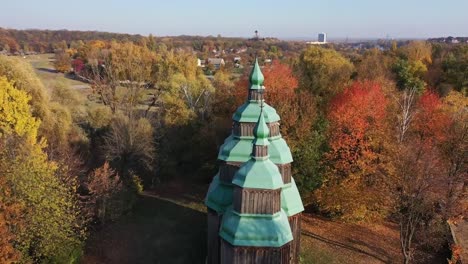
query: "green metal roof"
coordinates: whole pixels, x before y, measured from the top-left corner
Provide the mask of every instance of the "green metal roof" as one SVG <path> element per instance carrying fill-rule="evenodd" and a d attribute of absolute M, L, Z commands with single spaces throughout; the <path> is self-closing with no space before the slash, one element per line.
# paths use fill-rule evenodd
<path fill-rule="evenodd" d="M 259 117 L 261 109 L 261 102 L 257 101 L 247 101 L 237 109 L 232 118 L 234 121 L 256 123 Z M 280 118 L 275 109 L 267 104 L 268 103 L 263 103 L 263 110 L 265 114 L 265 120 L 267 123 L 276 122 L 280 120 Z"/>
<path fill-rule="evenodd" d="M 265 146 L 269 145 L 268 138 L 270 131 L 265 121 L 265 119 L 263 111 L 263 107 L 261 107 L 261 109 L 260 116 L 256 125 L 255 125 L 253 133 L 255 138 L 253 142 L 254 145 L 258 145 Z"/>
<path fill-rule="evenodd" d="M 292 177 L 291 182 L 292 183 L 286 184 L 285 184 L 282 190 L 281 195 L 281 204 L 282 208 L 285 212 L 288 217 L 304 211 L 304 209 L 302 201 L 294 179 Z"/>
<path fill-rule="evenodd" d="M 245 162 L 234 175 L 232 183 L 241 187 L 246 188 L 271 189 L 272 190 L 281 188 L 284 184 L 278 168 L 269 158 L 268 152 L 263 156 L 256 156 L 252 155 L 249 161 Z M 269 142 L 268 141 L 269 130 L 264 118 L 263 111 L 261 111 L 258 121 L 254 129 L 254 146 L 264 146 L 268 149 Z"/>
<path fill-rule="evenodd" d="M 264 77 L 261 71 L 260 67 L 258 63 L 258 59 L 256 57 L 254 65 L 250 74 L 249 79 L 251 85 L 250 88 L 252 90 L 263 90 L 265 89 L 263 85 L 264 79 Z"/>
<path fill-rule="evenodd" d="M 230 162 L 245 162 L 250 159 L 252 151 L 253 138 L 244 138 L 240 139 L 235 137 L 231 134 L 220 148 L 218 156 L 218 159 L 223 161 Z M 291 152 L 285 140 L 279 137 L 270 138 L 269 153 L 271 161 L 276 164 L 284 164 L 293 162 Z"/>
<path fill-rule="evenodd" d="M 245 188 L 249 188 L 268 189 L 273 190 L 277 189 L 282 188 L 284 184 L 280 173 L 278 168 L 273 162 L 268 159 L 263 159 L 257 160 L 252 158 L 241 166 L 239 170 L 235 174 L 232 183 L 238 186 Z"/>
<path fill-rule="evenodd" d="M 212 183 L 210 185 L 205 201 L 205 205 L 215 211 L 221 214 L 225 212 L 226 208 L 232 204 L 233 196 L 233 186 L 230 184 L 225 184 L 219 180 L 219 173 L 213 179 Z"/>
<path fill-rule="evenodd" d="M 283 138 L 277 138 L 272 138 L 270 141 L 269 150 L 270 160 L 274 162 L 276 164 L 282 164 L 291 163 L 293 160 L 290 149 L 286 142 Z"/>
<path fill-rule="evenodd" d="M 283 210 L 273 215 L 268 215 L 240 214 L 236 212 L 230 206 L 223 217 L 220 230 L 220 236 L 229 243 L 235 246 L 246 246 L 269 247 L 280 247 L 293 240 L 293 238 L 289 223 L 286 215 Z"/>

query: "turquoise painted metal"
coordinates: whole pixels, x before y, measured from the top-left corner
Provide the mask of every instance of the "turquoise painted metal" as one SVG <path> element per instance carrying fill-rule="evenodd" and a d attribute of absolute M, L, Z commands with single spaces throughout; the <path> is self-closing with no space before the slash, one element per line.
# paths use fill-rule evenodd
<path fill-rule="evenodd" d="M 292 183 L 287 184 L 282 188 L 281 199 L 281 204 L 282 208 L 285 212 L 288 217 L 294 215 L 295 215 L 305 210 L 304 209 L 303 204 L 298 190 L 294 180 L 292 177 L 291 182 Z"/>
<path fill-rule="evenodd" d="M 223 219 L 220 231 L 220 236 L 229 243 L 236 246 L 248 246 L 271 247 L 280 247 L 292 240 L 293 238 L 287 217 L 283 210 L 273 215 L 257 215 L 239 214 L 229 207 Z"/>
<path fill-rule="evenodd" d="M 232 118 L 234 121 L 241 122 L 252 123 L 256 123 L 260 114 L 261 108 L 261 103 L 257 101 L 247 101 L 237 109 Z M 264 104 L 264 110 L 263 110 L 266 114 L 266 122 L 269 123 L 276 122 L 280 120 L 279 116 L 274 108 L 265 103 Z"/>
<path fill-rule="evenodd" d="M 281 175 L 276 165 L 268 159 L 264 160 L 258 160 L 252 157 L 252 159 L 243 164 L 234 176 L 232 183 L 235 185 L 245 188 L 275 189 L 282 188 L 284 184 L 282 180 Z"/>
<path fill-rule="evenodd" d="M 225 141 L 223 145 L 220 148 L 218 156 L 218 159 L 223 161 L 230 162 L 246 162 L 250 157 L 252 145 L 252 139 L 241 139 L 232 135 L 230 135 Z M 269 138 L 270 142 L 269 150 L 271 161 L 277 164 L 283 164 L 290 163 L 293 161 L 290 149 L 284 139 L 278 137 L 276 138 Z"/>
<path fill-rule="evenodd" d="M 258 63 L 258 59 L 256 57 L 254 64 L 254 66 L 251 72 L 249 77 L 250 85 L 251 85 L 250 88 L 252 90 L 264 90 L 265 88 L 263 85 L 264 81 L 264 77 L 260 69 L 260 67 Z M 257 121 L 256 119 L 255 122 Z"/>
<path fill-rule="evenodd" d="M 265 121 L 265 116 L 263 110 L 263 104 L 262 104 L 260 113 L 257 124 L 254 128 L 254 134 L 255 140 L 254 138 L 253 144 L 259 146 L 268 146 L 269 144 L 268 138 L 270 131 Z"/>
<path fill-rule="evenodd" d="M 213 180 L 209 188 L 205 202 L 206 205 L 213 210 L 221 214 L 225 212 L 226 208 L 232 204 L 233 197 L 232 184 L 228 184 L 224 183 L 219 180 L 219 175 L 216 175 Z"/>

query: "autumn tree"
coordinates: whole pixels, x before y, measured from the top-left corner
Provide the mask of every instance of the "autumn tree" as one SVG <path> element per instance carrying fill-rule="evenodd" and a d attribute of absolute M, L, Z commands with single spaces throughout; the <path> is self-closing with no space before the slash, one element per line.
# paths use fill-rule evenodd
<path fill-rule="evenodd" d="M 94 213 L 101 223 L 104 224 L 107 219 L 113 220 L 121 214 L 121 210 L 115 200 L 122 190 L 123 188 L 119 175 L 110 167 L 108 162 L 105 162 L 103 166 L 94 170 L 88 177 L 88 181 L 87 186 L 92 198 L 92 202 L 95 207 L 95 211 Z"/>
<path fill-rule="evenodd" d="M 274 60 L 272 64 L 267 66 L 262 70 L 265 78 L 264 86 L 268 88 L 268 92 L 266 94 L 266 99 L 274 105 L 278 105 L 282 98 L 290 96 L 295 92 L 299 85 L 298 80 L 294 74 L 291 67 L 285 64 L 281 63 L 277 60 Z"/>
<path fill-rule="evenodd" d="M 365 51 L 360 60 L 356 65 L 357 79 L 361 81 L 369 80 L 374 81 L 382 81 L 386 80 L 390 78 L 392 61 L 392 57 L 379 50 L 375 48 Z"/>
<path fill-rule="evenodd" d="M 444 162 L 438 146 L 446 140 L 444 129 L 452 123 L 443 110 L 441 102 L 435 93 L 427 92 L 418 98 L 415 89 L 403 92 L 402 97 L 398 103 L 399 107 L 398 117 L 399 123 L 396 133 L 395 148 L 389 153 L 393 159 L 389 176 L 390 190 L 400 228 L 400 239 L 402 252 L 406 263 L 410 263 L 414 257 L 415 245 L 414 241 L 418 231 L 422 231 L 421 227 L 426 226 L 435 220 L 434 203 L 443 198 L 438 187 L 444 177 L 442 170 Z"/>
<path fill-rule="evenodd" d="M 444 111 L 451 120 L 450 124 L 445 128 L 446 139 L 441 143 L 440 147 L 444 163 L 443 170 L 445 175 L 442 178 L 441 185 L 446 187 L 441 189 L 446 192 L 443 200 L 444 216 L 444 220 L 461 215 L 468 210 L 468 205 L 466 202 L 466 181 L 468 168 L 467 167 L 467 152 L 466 152 L 468 141 L 468 114 L 466 110 L 468 106 L 468 98 L 460 93 L 452 91 L 443 100 L 443 105 Z"/>
<path fill-rule="evenodd" d="M 126 183 L 132 182 L 132 172 L 140 176 L 148 176 L 150 181 L 154 175 L 154 166 L 153 162 L 155 154 L 153 129 L 148 120 L 143 118 L 137 119 L 131 119 L 122 115 L 117 115 L 111 120 L 109 132 L 104 137 L 104 146 L 103 146 L 105 158 L 113 165 Z"/>
<path fill-rule="evenodd" d="M 48 100 L 46 90 L 43 84 L 34 71 L 31 65 L 17 57 L 0 56 L 0 76 L 4 76 L 11 82 L 13 82 L 16 89 L 24 91 L 35 99 L 31 101 L 32 114 L 43 121 L 42 125 L 44 125 L 50 117 L 50 111 L 48 107 Z M 40 129 L 43 130 L 47 129 L 47 126 Z"/>
<path fill-rule="evenodd" d="M 51 102 L 47 91 L 42 81 L 39 79 L 31 65 L 27 62 L 16 57 L 12 57 L 0 56 L 0 76 L 4 76 L 13 84 L 14 88 L 26 92 L 31 99 L 29 103 L 31 106 L 32 116 L 40 120 L 40 125 L 38 131 L 38 137 L 44 137 L 48 142 L 45 150 L 50 154 L 57 153 L 59 149 L 66 149 L 69 142 L 67 141 L 68 134 L 71 129 L 71 118 L 69 109 L 66 107 L 76 107 L 71 105 L 66 106 Z M 54 158 L 58 156 L 55 154 Z"/>
<path fill-rule="evenodd" d="M 214 92 L 211 98 L 211 112 L 210 117 L 207 121 L 209 123 L 204 130 L 204 135 L 208 138 L 213 139 L 212 143 L 216 150 L 218 149 L 224 141 L 225 137 L 232 127 L 232 121 L 231 116 L 235 111 L 237 106 L 241 104 L 239 99 L 236 95 L 237 93 L 236 84 L 232 75 L 228 72 L 223 71 L 219 71 L 215 74 L 213 82 Z M 241 95 L 244 99 L 247 95 L 246 93 Z"/>
<path fill-rule="evenodd" d="M 465 46 L 457 47 L 454 51 L 449 53 L 447 57 L 443 62 L 442 68 L 443 70 L 443 79 L 449 83 L 454 86 L 455 90 L 462 92 L 466 96 L 468 89 L 468 48 L 465 44 Z"/>
<path fill-rule="evenodd" d="M 166 46 L 161 46 L 158 52 L 157 63 L 152 65 L 152 79 L 155 84 L 163 86 L 167 86 L 171 81 L 174 75 L 178 74 L 182 74 L 185 78 L 189 79 L 193 79 L 196 75 L 200 73 L 197 64 L 197 58 L 192 52 L 188 52 L 183 50 L 167 50 Z"/>
<path fill-rule="evenodd" d="M 129 42 L 123 43 L 112 42 L 109 49 L 102 48 L 102 45 L 93 45 L 87 59 L 91 69 L 86 76 L 90 81 L 94 89 L 99 96 L 103 104 L 109 107 L 114 114 L 118 109 L 128 114 L 132 113 L 135 107 L 141 99 L 142 94 L 150 79 L 153 55 L 146 47 L 141 47 Z"/>
<path fill-rule="evenodd" d="M 419 61 L 427 65 L 433 64 L 432 63 L 432 44 L 426 41 L 411 41 L 406 45 L 401 47 L 399 51 L 405 57 L 410 61 Z"/>
<path fill-rule="evenodd" d="M 345 86 L 349 83 L 354 67 L 352 63 L 335 50 L 316 46 L 310 46 L 300 55 L 297 67 L 299 75 L 299 81 L 301 89 L 308 91 L 325 103 L 326 102 L 335 95 L 342 91 Z"/>
<path fill-rule="evenodd" d="M 423 62 L 419 61 L 410 61 L 406 59 L 398 59 L 394 64 L 392 68 L 396 76 L 397 85 L 400 90 L 411 89 L 415 88 L 419 94 L 423 92 L 425 88 L 426 84 L 423 79 L 425 74 L 427 71 L 427 66 Z"/>
<path fill-rule="evenodd" d="M 71 58 L 69 54 L 69 53 L 66 52 L 66 50 L 58 50 L 55 52 L 54 61 L 54 65 L 55 69 L 59 72 L 66 73 L 70 71 L 71 67 Z"/>
<path fill-rule="evenodd" d="M 15 134 L 22 137 L 25 137 L 28 142 L 34 143 L 36 140 L 37 132 L 40 122 L 31 116 L 30 109 L 28 103 L 31 98 L 23 91 L 14 88 L 12 84 L 4 77 L 0 77 L 0 118 L 0 135 L 1 137 L 12 134 Z"/>
<path fill-rule="evenodd" d="M 201 120 L 205 120 L 210 111 L 211 103 L 214 91 L 213 85 L 196 65 L 196 58 L 193 54 L 186 52 L 180 52 L 168 51 L 162 57 L 161 62 L 157 64 L 153 70 L 157 77 L 156 84 L 162 88 L 161 101 L 164 107 L 164 122 L 171 125 L 178 124 L 185 124 L 195 118 Z"/>
<path fill-rule="evenodd" d="M 22 218 L 6 218 L 8 226 L 17 226 L 20 219 L 24 228 L 14 228 L 14 247 L 21 252 L 22 259 L 26 262 L 30 261 L 47 260 L 55 262 L 59 259 L 64 260 L 81 251 L 81 241 L 83 237 L 83 231 L 79 217 L 79 208 L 74 193 L 76 186 L 66 185 L 60 178 L 56 163 L 50 161 L 44 151 L 46 142 L 37 138 L 38 133 L 39 121 L 31 115 L 31 110 L 28 104 L 30 98 L 26 92 L 15 88 L 5 77 L 0 77 L 0 135 L 0 168 L 2 181 L 1 192 L 9 191 L 10 199 L 6 205 L 11 203 L 23 205 L 25 210 L 22 214 Z"/>
<path fill-rule="evenodd" d="M 332 214 L 346 219 L 357 220 L 362 220 L 385 215 L 385 195 L 382 194 L 382 176 L 379 172 L 380 160 L 383 153 L 387 101 L 379 84 L 371 82 L 356 82 L 334 97 L 330 104 L 328 118 L 330 122 L 329 131 L 329 150 L 325 155 L 325 162 L 327 166 L 326 176 L 324 184 L 317 193 L 317 199 L 323 210 Z"/>
<path fill-rule="evenodd" d="M 166 107 L 166 113 L 170 114 L 172 112 L 176 110 L 174 109 L 181 106 L 185 107 L 185 114 L 182 118 L 186 121 L 193 117 L 198 117 L 202 120 L 204 120 L 209 112 L 209 109 L 211 105 L 211 99 L 214 89 L 210 81 L 202 74 L 197 74 L 194 76 L 186 76 L 182 74 L 176 74 L 169 80 L 168 89 L 163 95 L 163 100 Z M 171 122 L 170 118 L 165 121 Z M 179 112 L 184 111 L 179 108 Z M 177 120 L 177 116 L 173 118 Z"/>
<path fill-rule="evenodd" d="M 22 220 L 20 216 L 24 208 L 20 205 L 11 200 L 11 190 L 7 183 L 6 179 L 0 175 L 0 262 L 10 264 L 18 262 L 21 258 L 21 254 L 14 245 L 16 238 L 14 231 L 23 228 L 23 224 Z M 0 147 L 3 147 L 1 143 Z"/>

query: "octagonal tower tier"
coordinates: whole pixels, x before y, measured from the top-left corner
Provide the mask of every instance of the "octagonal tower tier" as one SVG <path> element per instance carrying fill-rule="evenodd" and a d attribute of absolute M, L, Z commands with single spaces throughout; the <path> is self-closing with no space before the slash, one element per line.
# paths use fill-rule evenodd
<path fill-rule="evenodd" d="M 294 238 L 289 249 L 292 263 L 297 263 L 298 259 L 300 240 L 300 230 L 301 214 L 303 207 L 299 193 L 291 173 L 291 166 L 292 158 L 290 150 L 280 133 L 280 118 L 275 109 L 264 102 L 264 93 L 265 89 L 263 85 L 264 77 L 256 60 L 250 76 L 250 84 L 247 101 L 237 109 L 233 116 L 233 126 L 232 133 L 220 148 L 218 158 L 221 164 L 218 174 L 214 178 L 210 186 L 206 199 L 206 204 L 208 208 L 208 263 L 220 263 L 220 244 L 219 233 L 221 221 L 228 207 L 233 205 L 233 178 L 241 165 L 250 160 L 252 149 L 252 143 L 254 139 L 254 128 L 262 111 L 264 120 L 268 128 L 269 158 L 278 168 L 283 182 L 281 194 L 281 207 L 287 215 Z"/>

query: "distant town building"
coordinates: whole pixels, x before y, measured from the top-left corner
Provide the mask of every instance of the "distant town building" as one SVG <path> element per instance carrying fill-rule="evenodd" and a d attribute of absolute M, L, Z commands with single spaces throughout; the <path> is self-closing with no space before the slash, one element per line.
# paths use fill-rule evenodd
<path fill-rule="evenodd" d="M 224 67 L 225 63 L 224 59 L 220 58 L 208 58 L 208 63 L 209 65 L 213 65 L 215 69 L 220 69 L 223 65 Z"/>
<path fill-rule="evenodd" d="M 235 50 L 235 53 L 240 54 L 240 53 L 244 53 L 248 50 L 247 49 L 246 47 L 242 47 L 242 48 Z"/>
<path fill-rule="evenodd" d="M 324 43 L 328 42 L 326 40 L 326 33 L 322 33 L 324 32 L 318 34 L 318 42 Z"/>
<path fill-rule="evenodd" d="M 318 34 L 318 41 L 305 42 L 308 44 L 315 45 L 319 45 L 326 44 L 327 42 L 327 40 L 326 33 L 322 33 L 324 32 Z"/>

